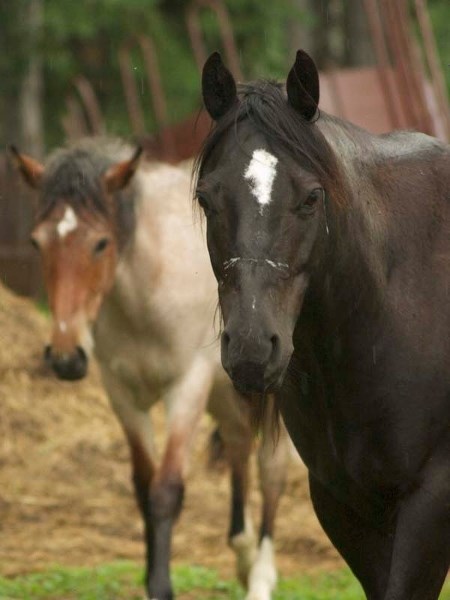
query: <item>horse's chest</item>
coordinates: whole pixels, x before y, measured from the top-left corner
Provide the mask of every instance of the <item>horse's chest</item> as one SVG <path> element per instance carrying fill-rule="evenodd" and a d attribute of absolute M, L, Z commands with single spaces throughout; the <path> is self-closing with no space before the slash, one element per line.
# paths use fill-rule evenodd
<path fill-rule="evenodd" d="M 110 315 L 103 315 L 95 331 L 96 353 L 101 366 L 109 372 L 127 388 L 133 390 L 134 395 L 143 399 L 145 403 L 151 404 L 164 394 L 178 379 L 192 359 L 192 353 L 185 352 L 182 344 L 171 331 L 167 331 L 163 322 L 157 323 L 143 319 L 138 327 L 128 322 L 121 325 L 114 319 L 109 318 Z"/>
<path fill-rule="evenodd" d="M 428 397 L 424 404 L 426 389 L 422 390 L 419 381 L 411 387 L 409 380 L 404 385 L 403 392 L 397 391 L 402 389 L 394 380 L 388 385 L 383 379 L 382 373 L 373 364 L 373 377 L 368 375 L 368 370 L 358 382 L 341 368 L 339 377 L 328 379 L 319 369 L 306 371 L 297 368 L 295 380 L 285 387 L 284 395 L 281 399 L 287 427 L 300 454 L 310 470 L 323 483 L 332 487 L 339 481 L 348 481 L 370 494 L 396 493 L 412 484 L 440 432 L 439 421 L 432 417 L 433 411 L 438 414 L 439 400 L 433 401 Z M 405 395 L 404 403 L 400 394 Z"/>

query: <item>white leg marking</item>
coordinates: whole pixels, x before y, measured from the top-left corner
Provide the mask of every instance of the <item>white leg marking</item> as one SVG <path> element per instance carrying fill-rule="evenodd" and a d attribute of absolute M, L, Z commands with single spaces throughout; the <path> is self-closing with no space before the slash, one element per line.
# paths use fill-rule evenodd
<path fill-rule="evenodd" d="M 57 225 L 56 227 L 58 234 L 63 239 L 67 234 L 76 229 L 78 225 L 78 220 L 76 214 L 71 206 L 66 206 L 64 215 Z"/>
<path fill-rule="evenodd" d="M 276 174 L 276 166 L 279 160 L 264 149 L 256 149 L 253 153 L 252 158 L 244 174 L 244 178 L 250 182 L 250 191 L 260 205 L 260 213 L 262 214 L 264 206 L 270 204 L 273 184 Z"/>
<path fill-rule="evenodd" d="M 275 564 L 273 546 L 272 540 L 268 537 L 264 537 L 261 542 L 256 559 L 251 569 L 248 580 L 248 593 L 245 600 L 271 600 L 271 594 L 275 587 L 277 580 L 277 574 Z"/>
<path fill-rule="evenodd" d="M 251 519 L 246 514 L 245 519 L 245 529 L 240 533 L 232 537 L 230 541 L 230 545 L 236 554 L 237 566 L 237 575 L 242 584 L 247 588 L 249 574 L 257 555 L 257 542 Z"/>

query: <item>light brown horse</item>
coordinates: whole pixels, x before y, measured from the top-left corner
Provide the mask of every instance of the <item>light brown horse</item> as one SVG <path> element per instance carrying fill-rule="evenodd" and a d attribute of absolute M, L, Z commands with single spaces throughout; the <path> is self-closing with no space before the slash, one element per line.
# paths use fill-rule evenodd
<path fill-rule="evenodd" d="M 44 165 L 12 148 L 14 159 L 28 184 L 40 191 L 32 242 L 40 249 L 48 298 L 53 317 L 53 333 L 45 355 L 60 379 L 77 380 L 85 375 L 90 354 L 95 349 L 111 404 L 124 430 L 131 452 L 135 493 L 144 519 L 147 551 L 146 591 L 150 599 L 167 600 L 173 598 L 169 569 L 172 528 L 182 506 L 185 475 L 192 441 L 200 418 L 207 406 L 217 423 L 231 469 L 232 496 L 229 540 L 237 555 L 238 574 L 248 589 L 247 600 L 269 600 L 276 580 L 272 542 L 273 525 L 277 505 L 285 480 L 288 442 L 283 427 L 276 447 L 268 423 L 264 429 L 259 451 L 259 468 L 264 507 L 259 543 L 245 511 L 248 483 L 247 467 L 252 444 L 251 428 L 245 402 L 237 395 L 221 367 L 213 324 L 217 293 L 201 229 L 193 223 L 189 200 L 190 176 L 180 168 L 158 165 L 138 167 L 140 151 L 110 140 L 90 140 L 55 152 Z M 162 399 L 167 412 L 167 438 L 161 462 L 157 466 L 149 408 Z"/>

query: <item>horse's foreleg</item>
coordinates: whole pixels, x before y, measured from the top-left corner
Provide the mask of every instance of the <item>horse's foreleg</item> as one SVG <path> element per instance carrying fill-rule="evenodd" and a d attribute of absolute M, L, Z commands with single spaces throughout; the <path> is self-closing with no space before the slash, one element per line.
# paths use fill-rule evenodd
<path fill-rule="evenodd" d="M 383 600 L 386 587 L 387 573 L 392 546 L 391 532 L 388 525 L 384 528 L 380 528 L 375 525 L 375 521 L 363 520 L 360 514 L 339 500 L 320 482 L 309 472 L 310 493 L 315 512 L 323 528 L 333 544 L 345 560 L 363 587 L 368 600 Z"/>
<path fill-rule="evenodd" d="M 149 575 L 149 566 L 151 562 L 149 538 L 153 537 L 149 515 L 150 508 L 149 501 L 149 493 L 156 471 L 154 441 L 150 417 L 146 408 L 138 406 L 136 399 L 131 391 L 112 375 L 104 371 L 104 382 L 110 398 L 111 405 L 121 424 L 129 444 L 132 466 L 132 477 L 136 499 L 144 521 L 147 556 L 147 571 L 146 578 L 148 583 Z"/>
<path fill-rule="evenodd" d="M 256 554 L 257 541 L 250 515 L 246 511 L 246 504 L 248 492 L 248 466 L 251 450 L 252 440 L 250 431 L 243 431 L 242 440 L 227 448 L 227 455 L 231 470 L 231 509 L 230 514 L 229 543 L 236 555 L 237 576 L 244 586 L 248 587 L 248 576 Z"/>
<path fill-rule="evenodd" d="M 173 596 L 170 580 L 170 573 L 169 569 L 173 526 L 181 511 L 184 493 L 184 480 L 188 465 L 191 447 L 200 419 L 205 410 L 212 383 L 212 369 L 210 363 L 202 358 L 198 358 L 184 377 L 170 392 L 164 400 L 168 414 L 168 428 L 166 445 L 161 465 L 152 482 L 150 488 L 148 514 L 148 587 L 151 600 L 171 600 Z"/>
<path fill-rule="evenodd" d="M 285 486 L 289 456 L 289 440 L 287 432 L 282 421 L 280 421 L 278 435 L 273 426 L 271 412 L 269 410 L 263 423 L 262 439 L 258 454 L 259 475 L 263 504 L 262 518 L 258 550 L 248 578 L 248 585 L 249 589 L 246 600 L 270 600 L 272 592 L 276 584 L 277 576 L 273 546 L 273 535 L 275 518 L 280 498 Z"/>
<path fill-rule="evenodd" d="M 383 600 L 437 600 L 450 565 L 450 464 L 448 459 L 450 455 L 450 439 L 445 447 L 441 448 L 440 454 L 432 455 L 421 473 L 420 485 L 401 500 L 397 516 L 388 584 Z"/>
<path fill-rule="evenodd" d="M 235 391 L 229 380 L 225 376 L 216 380 L 209 408 L 211 413 L 217 421 L 221 438 L 224 444 L 227 461 L 231 471 L 231 500 L 230 523 L 228 534 L 229 544 L 236 556 L 236 568 L 238 577 L 244 587 L 248 586 L 248 575 L 256 554 L 257 541 L 250 515 L 245 511 L 247 498 L 249 474 L 248 470 L 253 436 L 250 424 L 247 404 Z"/>

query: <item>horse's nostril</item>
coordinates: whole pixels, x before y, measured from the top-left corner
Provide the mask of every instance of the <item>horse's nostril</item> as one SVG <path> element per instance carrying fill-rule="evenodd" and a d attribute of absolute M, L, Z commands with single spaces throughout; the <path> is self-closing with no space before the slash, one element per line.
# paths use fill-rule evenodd
<path fill-rule="evenodd" d="M 271 362 L 275 361 L 279 358 L 280 354 L 280 350 L 281 346 L 280 339 L 278 335 L 273 335 L 270 340 L 271 342 L 272 347 L 271 356 L 270 358 Z"/>
<path fill-rule="evenodd" d="M 82 347 L 78 346 L 76 347 L 76 351 L 80 360 L 85 363 L 87 363 L 87 357 L 86 353 Z"/>
<path fill-rule="evenodd" d="M 228 353 L 228 349 L 230 342 L 230 338 L 229 334 L 225 331 L 222 333 L 221 340 L 221 348 L 222 358 L 227 357 Z"/>
<path fill-rule="evenodd" d="M 44 351 L 44 358 L 45 362 L 50 363 L 51 361 L 52 354 L 52 350 L 50 345 L 46 345 Z"/>
<path fill-rule="evenodd" d="M 86 375 L 88 366 L 88 358 L 83 348 L 77 346 L 73 352 L 71 353 L 58 354 L 54 352 L 51 353 L 51 364 L 53 369 L 57 376 L 61 379 L 74 381 L 82 378 Z"/>

